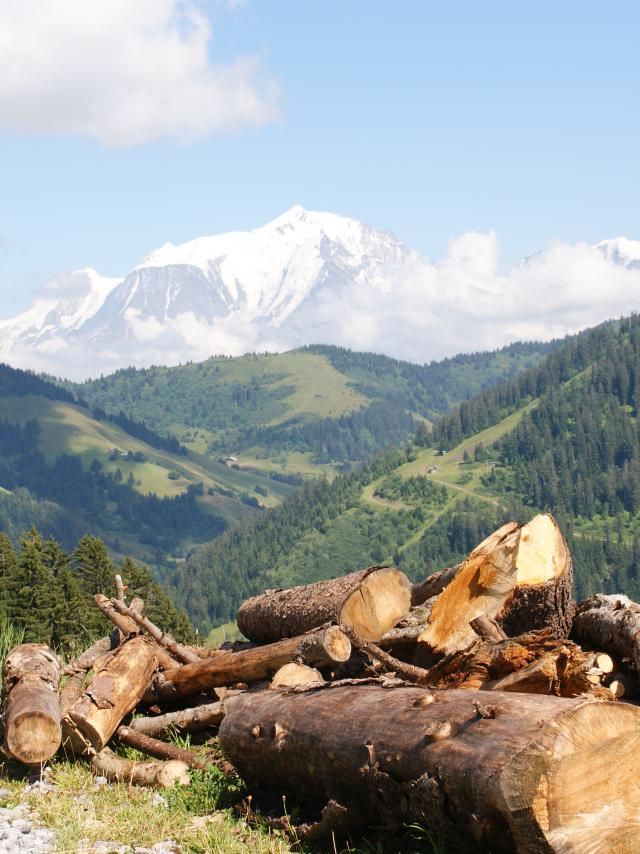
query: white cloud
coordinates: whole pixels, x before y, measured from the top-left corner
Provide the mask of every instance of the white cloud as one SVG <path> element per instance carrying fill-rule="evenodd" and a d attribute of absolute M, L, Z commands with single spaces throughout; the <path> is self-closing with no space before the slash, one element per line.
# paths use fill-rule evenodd
<path fill-rule="evenodd" d="M 279 351 L 310 343 L 331 343 L 359 350 L 372 350 L 419 363 L 474 350 L 492 350 L 517 340 L 547 340 L 575 332 L 602 321 L 640 310 L 640 264 L 616 262 L 616 257 L 582 243 L 553 245 L 522 262 L 503 270 L 500 265 L 500 247 L 496 235 L 471 232 L 452 239 L 444 258 L 433 263 L 414 253 L 405 264 L 383 270 L 379 288 L 361 284 L 322 288 L 278 327 L 239 312 L 207 325 L 188 312 L 179 315 L 168 327 L 133 313 L 128 317 L 130 333 L 107 346 L 53 336 L 35 350 L 21 343 L 4 350 L 10 363 L 76 378 L 108 372 L 127 365 L 175 364 L 216 354 L 238 355 L 252 351 Z M 632 256 L 640 260 L 640 242 L 629 244 Z"/>
<path fill-rule="evenodd" d="M 0 129 L 29 133 L 84 135 L 112 147 L 134 146 L 166 138 L 188 141 L 211 134 L 260 125 L 277 118 L 280 94 L 276 83 L 261 70 L 257 56 L 240 56 L 228 65 L 212 64 L 209 53 L 213 30 L 207 17 L 192 4 L 176 0 L 3 0 L 0 11 Z"/>

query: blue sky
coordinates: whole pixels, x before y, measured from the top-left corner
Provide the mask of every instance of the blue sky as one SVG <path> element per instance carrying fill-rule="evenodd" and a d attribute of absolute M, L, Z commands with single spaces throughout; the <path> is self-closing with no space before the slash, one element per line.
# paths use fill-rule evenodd
<path fill-rule="evenodd" d="M 242 125 L 230 133 L 198 131 L 190 142 L 180 141 L 182 116 L 140 144 L 100 139 L 100 115 L 92 124 L 74 119 L 75 99 L 91 99 L 93 82 L 83 86 L 87 61 L 100 65 L 104 57 L 87 58 L 80 24 L 71 21 L 66 51 L 70 83 L 47 89 L 46 81 L 12 92 L 0 65 L 0 317 L 25 309 L 35 289 L 59 272 L 89 265 L 108 275 L 121 275 L 147 252 L 168 240 L 179 242 L 202 234 L 260 225 L 294 204 L 343 213 L 391 230 L 432 259 L 442 256 L 449 238 L 469 230 L 496 231 L 506 264 L 555 240 L 591 242 L 618 235 L 640 238 L 639 188 L 640 88 L 637 35 L 640 30 L 640 4 L 616 2 L 429 2 L 238 0 L 198 5 L 212 26 L 209 60 L 222 68 L 244 54 L 256 59 L 252 85 L 270 109 L 234 123 Z M 13 44 L 12 64 L 29 83 L 32 62 L 23 20 Z M 0 30 L 11 31 L 14 2 L 0 11 Z M 106 54 L 121 55 L 118 28 L 112 44 L 97 42 Z M 170 60 L 157 51 L 158 74 L 166 74 Z M 59 0 L 58 11 L 71 8 L 72 0 Z M 45 33 L 48 50 L 57 36 Z"/>

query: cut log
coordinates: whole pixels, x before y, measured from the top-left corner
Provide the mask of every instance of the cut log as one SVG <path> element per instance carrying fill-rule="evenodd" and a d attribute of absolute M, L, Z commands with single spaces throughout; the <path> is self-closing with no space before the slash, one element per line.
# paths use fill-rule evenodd
<path fill-rule="evenodd" d="M 272 679 L 270 687 L 274 689 L 281 688 L 297 687 L 315 684 L 321 684 L 325 681 L 319 670 L 296 662 L 290 662 L 279 668 Z"/>
<path fill-rule="evenodd" d="M 556 523 L 549 514 L 541 514 L 524 527 L 511 523 L 501 528 L 475 548 L 453 579 L 436 599 L 431 609 L 428 625 L 419 636 L 419 641 L 434 652 L 448 654 L 465 647 L 475 638 L 470 622 L 483 614 L 496 619 L 508 636 L 519 635 L 534 629 L 551 627 L 558 638 L 566 637 L 573 617 L 573 602 L 571 596 L 573 573 L 569 551 Z"/>
<path fill-rule="evenodd" d="M 10 756 L 27 765 L 41 765 L 55 754 L 61 743 L 60 706 L 58 692 L 60 677 L 60 661 L 57 655 L 45 645 L 30 643 L 15 647 L 7 656 L 3 672 L 3 694 L 2 711 L 4 726 L 4 751 Z"/>
<path fill-rule="evenodd" d="M 165 762 L 138 762 L 120 757 L 107 747 L 91 758 L 91 764 L 94 770 L 111 781 L 151 787 L 171 788 L 177 783 L 187 786 L 190 782 L 189 767 L 184 761 L 172 760 Z"/>
<path fill-rule="evenodd" d="M 82 695 L 64 717 L 63 724 L 70 745 L 76 752 L 85 753 L 100 752 L 106 745 L 123 718 L 136 707 L 147 687 L 150 679 L 157 666 L 156 646 L 143 637 L 134 637 L 118 648 L 104 668 L 96 671 Z"/>
<path fill-rule="evenodd" d="M 600 671 L 604 674 L 610 674 L 614 672 L 615 668 L 615 664 L 611 656 L 606 653 L 600 652 L 595 653 L 589 653 L 587 657 L 589 666 L 594 668 Z"/>
<path fill-rule="evenodd" d="M 517 569 L 516 587 L 513 598 L 497 617 L 507 635 L 514 636 L 535 629 L 550 627 L 558 638 L 565 638 L 569 635 L 575 611 L 573 596 L 573 565 L 567 544 L 554 518 L 549 514 L 539 514 L 521 529 L 516 559 Z"/>
<path fill-rule="evenodd" d="M 269 678 L 283 665 L 300 658 L 310 665 L 324 665 L 348 660 L 351 653 L 351 642 L 337 627 L 332 626 L 300 637 L 287 639 L 235 653 L 227 652 L 218 656 L 182 666 L 159 675 L 156 685 L 156 692 L 159 699 L 170 699 L 193 694 L 219 686 L 226 686 L 244 682 L 252 682 Z"/>
<path fill-rule="evenodd" d="M 557 678 L 557 669 L 556 662 L 551 656 L 544 656 L 523 668 L 508 675 L 490 685 L 491 690 L 537 694 L 551 694 Z"/>
<path fill-rule="evenodd" d="M 606 680 L 606 687 L 615 699 L 629 698 L 633 693 L 633 685 L 632 681 L 627 674 L 621 673 L 616 673 Z"/>
<path fill-rule="evenodd" d="M 121 615 L 126 617 L 139 627 L 148 633 L 160 647 L 165 648 L 176 660 L 186 663 L 198 661 L 199 657 L 196 653 L 178 642 L 169 634 L 164 632 L 147 618 L 131 607 L 127 607 L 124 603 L 112 598 L 111 602 L 116 611 Z"/>
<path fill-rule="evenodd" d="M 411 586 L 404 573 L 392 567 L 375 566 L 339 578 L 283 590 L 269 590 L 243 602 L 238 611 L 237 622 L 240 631 L 250 640 L 260 643 L 274 642 L 282 638 L 298 636 L 327 623 L 350 625 L 365 639 L 377 641 L 407 614 L 410 608 Z"/>
<path fill-rule="evenodd" d="M 640 710 L 630 705 L 499 692 L 435 691 L 435 701 L 423 702 L 425 689 L 405 687 L 388 690 L 374 685 L 320 687 L 299 693 L 261 692 L 241 694 L 229 701 L 219 735 L 223 750 L 245 780 L 322 804 L 331 799 L 358 806 L 377 825 L 384 821 L 397 827 L 417 822 L 430 829 L 440 828 L 469 837 L 478 846 L 493 851 L 635 854 L 638 842 L 637 817 L 640 811 L 640 790 L 635 783 L 640 772 Z"/>
<path fill-rule="evenodd" d="M 223 703 L 219 701 L 197 707 L 150 717 L 138 717 L 133 719 L 130 725 L 130 729 L 152 737 L 161 737 L 172 731 L 181 732 L 198 732 L 213 726 L 219 726 L 224 716 Z"/>
<path fill-rule="evenodd" d="M 572 633 L 579 642 L 587 644 L 593 648 L 603 650 L 619 658 L 628 658 L 635 672 L 640 674 L 640 606 L 624 595 L 619 594 L 611 595 L 598 594 L 580 603 L 572 626 Z"/>
<path fill-rule="evenodd" d="M 116 731 L 116 737 L 122 743 L 148 755 L 165 760 L 178 760 L 193 768 L 205 769 L 208 765 L 197 758 L 193 752 L 165 742 L 125 726 L 120 725 Z"/>

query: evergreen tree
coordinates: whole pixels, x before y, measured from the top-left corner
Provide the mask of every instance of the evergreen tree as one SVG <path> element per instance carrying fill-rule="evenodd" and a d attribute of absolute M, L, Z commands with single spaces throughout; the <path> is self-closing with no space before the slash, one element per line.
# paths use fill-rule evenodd
<path fill-rule="evenodd" d="M 8 616 L 10 621 L 23 628 L 25 642 L 49 643 L 52 631 L 52 622 L 56 599 L 54 578 L 43 562 L 43 549 L 41 537 L 33 527 L 21 540 L 16 571 L 9 580 L 8 599 Z"/>
<path fill-rule="evenodd" d="M 17 562 L 12 544 L 6 534 L 0 532 L 0 617 L 5 618 L 8 616 L 8 592 L 9 586 L 17 575 Z"/>

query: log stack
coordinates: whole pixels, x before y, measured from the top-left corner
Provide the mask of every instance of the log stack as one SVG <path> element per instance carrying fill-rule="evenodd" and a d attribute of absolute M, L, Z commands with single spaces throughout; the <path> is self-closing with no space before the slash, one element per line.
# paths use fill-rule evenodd
<path fill-rule="evenodd" d="M 221 761 L 171 744 L 175 732 L 217 736 L 225 756 L 254 791 L 286 794 L 321 811 L 319 821 L 294 828 L 296 840 L 317 840 L 367 823 L 392 829 L 416 823 L 467 839 L 481 851 L 630 853 L 640 847 L 640 758 L 640 711 L 634 703 L 640 676 L 640 607 L 623 596 L 595 596 L 576 607 L 572 598 L 572 563 L 567 545 L 553 517 L 543 513 L 524 525 L 509 522 L 477 546 L 464 562 L 413 584 L 394 566 L 374 566 L 342 577 L 286 590 L 269 590 L 242 603 L 237 622 L 248 641 L 218 650 L 185 647 L 145 617 L 140 599 L 127 603 L 117 578 L 115 597 L 96 596 L 96 605 L 113 623 L 114 631 L 66 666 L 48 648 L 28 643 L 12 651 L 5 662 L 2 703 L 3 749 L 8 756 L 28 765 L 42 765 L 61 747 L 113 781 L 154 786 L 188 785 L 190 769 Z M 135 747 L 151 759 L 134 763 L 118 754 L 118 744 Z"/>

